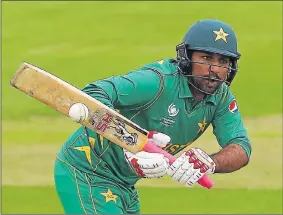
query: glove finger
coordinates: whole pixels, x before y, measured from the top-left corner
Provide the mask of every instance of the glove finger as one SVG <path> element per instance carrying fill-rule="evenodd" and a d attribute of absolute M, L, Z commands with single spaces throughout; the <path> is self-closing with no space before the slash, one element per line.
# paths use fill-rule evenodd
<path fill-rule="evenodd" d="M 191 178 L 194 173 L 194 172 L 190 167 L 183 175 L 179 180 L 180 183 L 186 184 L 187 181 Z"/>
<path fill-rule="evenodd" d="M 192 185 L 195 184 L 204 174 L 205 173 L 200 173 L 200 171 L 197 171 L 196 173 L 191 176 L 185 184 L 186 186 L 190 187 L 194 186 Z"/>
<path fill-rule="evenodd" d="M 193 175 L 199 170 L 195 169 L 194 169 L 190 167 L 184 174 L 182 177 L 183 178 L 180 178 L 179 182 L 185 184 L 186 184 L 188 180 L 192 177 L 193 177 Z"/>
<path fill-rule="evenodd" d="M 168 135 L 161 133 L 155 133 L 152 135 L 152 139 L 155 144 L 159 146 L 164 147 L 171 141 L 171 139 Z"/>
<path fill-rule="evenodd" d="M 165 174 L 168 167 L 164 165 L 162 166 L 160 166 L 156 168 L 150 169 L 145 169 L 141 168 L 144 173 L 147 174 L 157 174 L 163 172 L 161 173 L 165 172 Z"/>
<path fill-rule="evenodd" d="M 187 175 L 185 172 L 179 180 L 179 183 L 186 184 L 186 183 L 191 176 L 192 175 Z"/>
<path fill-rule="evenodd" d="M 151 153 L 143 151 L 141 151 L 133 155 L 139 159 L 141 158 L 144 159 L 159 159 L 164 158 L 164 155 L 157 153 Z"/>
<path fill-rule="evenodd" d="M 140 167 L 140 168 L 145 169 L 154 169 L 160 166 L 167 166 L 167 163 L 165 159 L 140 159 L 139 158 L 138 163 Z"/>
<path fill-rule="evenodd" d="M 181 179 L 183 175 L 187 175 L 186 177 L 191 174 L 191 171 L 190 171 L 192 164 L 187 161 L 182 164 L 184 165 L 181 165 L 181 166 L 172 177 L 175 180 L 179 182 L 180 182 Z"/>
<path fill-rule="evenodd" d="M 186 160 L 186 155 L 183 153 L 180 157 L 176 159 L 174 163 L 171 165 L 170 166 L 167 172 L 167 173 L 169 176 L 173 176 L 176 172 Z"/>
<path fill-rule="evenodd" d="M 154 174 L 148 174 L 147 173 L 146 178 L 159 178 L 165 175 L 166 173 L 166 171 L 162 172 Z"/>

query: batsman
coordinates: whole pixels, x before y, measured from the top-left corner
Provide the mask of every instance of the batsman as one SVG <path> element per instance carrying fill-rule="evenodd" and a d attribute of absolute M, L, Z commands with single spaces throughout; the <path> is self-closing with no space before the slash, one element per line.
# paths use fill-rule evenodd
<path fill-rule="evenodd" d="M 177 58 L 166 58 L 143 66 L 124 75 L 114 76 L 88 84 L 84 87 L 83 91 L 111 108 L 117 110 L 124 116 L 145 129 L 149 131 L 148 137 L 150 141 L 173 155 L 181 154 L 171 166 L 166 158 L 161 154 L 141 151 L 135 154 L 129 152 L 86 127 L 82 126 L 72 133 L 57 154 L 54 171 L 56 189 L 66 214 L 140 214 L 140 204 L 139 197 L 135 184 L 142 178 L 148 179 L 161 177 L 167 174 L 175 181 L 182 184 L 186 187 L 191 187 L 204 175 L 220 173 L 230 173 L 240 169 L 248 164 L 251 153 L 251 144 L 240 113 L 237 102 L 229 87 L 237 74 L 240 55 L 237 48 L 237 41 L 235 33 L 229 25 L 219 20 L 199 20 L 189 28 L 181 43 L 176 46 Z M 188 147 L 204 133 L 211 123 L 213 132 L 221 149 L 213 154 L 208 154 L 200 148 Z M 123 124 L 116 123 L 120 134 L 131 141 L 134 137 L 124 129 Z"/>

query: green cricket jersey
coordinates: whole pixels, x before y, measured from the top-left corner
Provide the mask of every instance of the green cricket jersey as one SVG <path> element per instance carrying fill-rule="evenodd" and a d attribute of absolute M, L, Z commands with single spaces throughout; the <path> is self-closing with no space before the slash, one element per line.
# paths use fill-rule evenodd
<path fill-rule="evenodd" d="M 113 76 L 106 79 L 96 81 L 86 86 L 83 91 L 110 107 L 110 108 L 119 110 L 121 114 L 147 130 L 153 130 L 164 133 L 170 136 L 172 143 L 165 147 L 164 149 L 173 155 L 179 152 L 194 141 L 203 134 L 210 124 L 212 124 L 214 133 L 220 146 L 223 147 L 231 143 L 236 143 L 242 146 L 249 157 L 251 153 L 251 146 L 239 112 L 236 101 L 229 88 L 224 84 L 219 88 L 217 94 L 213 95 L 207 96 L 201 101 L 197 102 L 190 91 L 186 77 L 179 73 L 175 62 L 170 59 L 165 59 L 144 66 L 125 75 L 117 76 Z M 73 133 L 65 143 L 58 154 L 59 158 L 69 163 L 73 166 L 85 172 L 101 176 L 122 184 L 129 185 L 135 184 L 140 178 L 131 168 L 125 160 L 122 148 L 110 142 L 106 139 L 94 132 L 84 127 L 81 127 Z"/>

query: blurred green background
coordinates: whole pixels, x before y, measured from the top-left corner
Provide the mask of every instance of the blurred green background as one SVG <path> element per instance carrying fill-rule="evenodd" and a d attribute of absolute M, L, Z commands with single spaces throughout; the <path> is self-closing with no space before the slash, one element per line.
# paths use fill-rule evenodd
<path fill-rule="evenodd" d="M 95 80 L 113 75 L 123 74 L 142 65 L 162 58 L 175 56 L 175 45 L 179 44 L 190 25 L 200 19 L 212 18 L 219 19 L 230 24 L 236 32 L 242 57 L 239 62 L 239 71 L 231 87 L 236 97 L 253 145 L 253 152 L 250 163 L 246 168 L 232 174 L 218 175 L 212 176 L 216 183 L 215 188 L 209 191 L 198 187 L 190 189 L 180 186 L 166 177 L 160 180 L 144 180 L 138 183 L 143 213 L 282 213 L 282 32 L 282 2 L 204 2 L 60 2 L 56 1 L 46 2 L 20 2 L 6 1 L 2 3 L 2 170 L 2 213 L 63 213 L 53 185 L 53 164 L 56 153 L 66 138 L 78 125 L 37 101 L 11 87 L 8 83 L 22 61 L 27 61 L 48 71 L 80 88 Z M 210 130 L 195 143 L 208 152 L 215 152 L 219 147 Z"/>

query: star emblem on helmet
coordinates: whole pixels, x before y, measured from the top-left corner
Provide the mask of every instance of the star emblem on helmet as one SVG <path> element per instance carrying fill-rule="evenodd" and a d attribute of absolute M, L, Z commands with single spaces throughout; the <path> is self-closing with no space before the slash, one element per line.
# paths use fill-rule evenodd
<path fill-rule="evenodd" d="M 223 27 L 222 29 L 221 27 L 219 31 L 213 31 L 213 33 L 215 33 L 217 35 L 215 39 L 215 41 L 222 39 L 226 44 L 227 42 L 227 38 L 226 38 L 229 34 L 228 35 L 225 31 L 224 33 Z"/>

